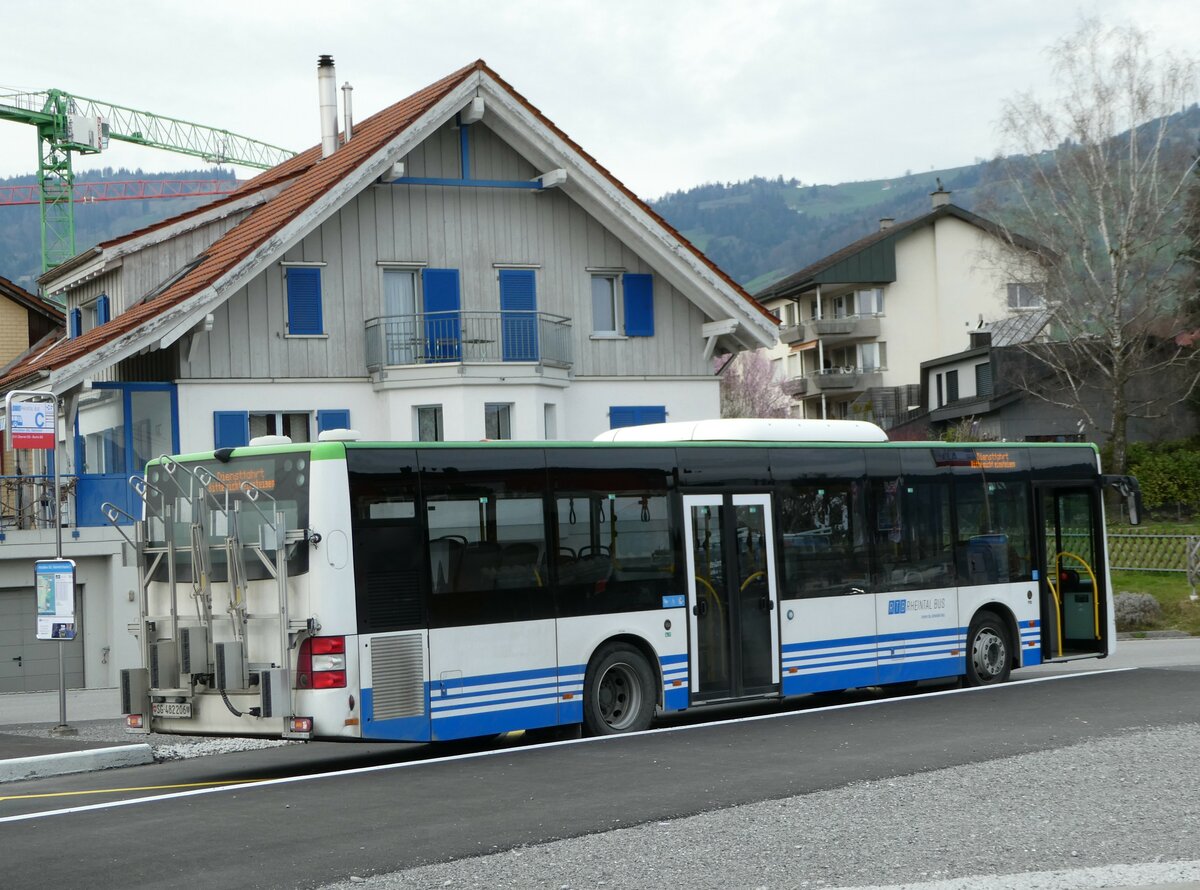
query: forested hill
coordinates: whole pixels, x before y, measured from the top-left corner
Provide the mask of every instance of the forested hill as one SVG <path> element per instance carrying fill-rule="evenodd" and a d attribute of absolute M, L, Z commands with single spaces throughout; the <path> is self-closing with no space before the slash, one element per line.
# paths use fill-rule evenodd
<path fill-rule="evenodd" d="M 1003 206 L 1012 197 L 1005 183 L 1013 167 L 1037 161 L 1019 157 L 1002 161 L 979 161 L 973 165 L 919 173 L 908 172 L 897 178 L 830 185 L 810 184 L 795 180 L 756 178 L 744 182 L 708 184 L 669 194 L 651 202 L 653 208 L 752 293 L 878 229 L 879 218 L 911 219 L 931 210 L 930 193 L 936 189 L 938 179 L 952 193 L 951 201 L 962 208 L 1001 220 Z M 1168 139 L 1172 150 L 1194 155 L 1200 135 L 1200 107 L 1194 104 L 1168 118 Z"/>
<path fill-rule="evenodd" d="M 81 250 L 201 205 L 212 198 L 144 199 L 75 204 L 76 247 Z M 0 274 L 33 292 L 37 292 L 36 278 L 41 272 L 41 243 L 39 206 L 35 205 L 0 205 Z M 140 170 L 106 168 L 77 174 L 76 183 L 171 179 L 186 180 L 235 179 L 234 174 L 228 169 L 216 168 L 158 173 L 146 173 Z M 36 175 L 0 178 L 0 188 L 37 183 Z"/>

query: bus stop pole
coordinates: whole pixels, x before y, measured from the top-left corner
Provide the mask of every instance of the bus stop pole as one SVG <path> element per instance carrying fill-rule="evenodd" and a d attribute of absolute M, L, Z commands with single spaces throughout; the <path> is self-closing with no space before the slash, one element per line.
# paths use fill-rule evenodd
<path fill-rule="evenodd" d="M 54 446 L 53 452 L 54 474 L 53 521 L 55 530 L 56 544 L 56 559 L 62 560 L 63 556 L 61 501 L 61 466 L 59 450 L 58 427 L 60 413 L 57 409 L 57 398 L 55 398 Z M 58 644 L 59 678 L 59 724 L 52 729 L 55 734 L 66 735 L 74 735 L 77 731 L 66 723 L 66 709 L 65 640 L 59 639 Z M 74 585 L 71 594 L 73 600 L 75 595 Z"/>

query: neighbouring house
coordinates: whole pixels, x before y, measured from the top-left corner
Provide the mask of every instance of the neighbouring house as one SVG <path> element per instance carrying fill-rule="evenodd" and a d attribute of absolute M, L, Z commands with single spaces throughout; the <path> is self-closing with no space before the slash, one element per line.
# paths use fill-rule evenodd
<path fill-rule="evenodd" d="M 960 348 L 968 333 L 984 324 L 1043 310 L 1044 306 L 1034 258 L 1035 243 L 1019 237 L 1009 239 L 995 223 L 954 205 L 939 183 L 930 212 L 909 221 L 880 220 L 880 229 L 760 291 L 756 297 L 783 322 L 779 343 L 770 351 L 785 391 L 793 397 L 796 416 L 812 418 L 848 418 L 874 421 L 887 429 L 920 411 L 921 363 Z"/>
<path fill-rule="evenodd" d="M 64 314 L 61 308 L 29 292 L 4 277 L 0 277 L 0 377 L 5 374 L 7 368 L 22 358 L 46 348 L 62 335 L 64 327 Z M 32 525 L 37 506 L 28 483 L 22 481 L 45 470 L 39 454 L 7 450 L 0 439 L 0 529 Z"/>
<path fill-rule="evenodd" d="M 1102 431 L 1111 420 L 1110 396 L 1103 387 L 1082 387 L 1078 397 L 1087 414 L 1073 403 L 1074 396 L 1056 404 L 1053 390 L 1041 397 L 1030 390 L 1045 391 L 1044 381 L 1056 379 L 1052 367 L 1046 364 L 1047 354 L 1067 346 L 1055 338 L 1053 310 L 1047 309 L 1001 320 L 970 333 L 968 349 L 921 362 L 920 412 L 888 431 L 892 438 L 925 439 L 947 436 L 996 441 L 1094 441 L 1102 446 L 1106 440 L 1088 421 L 1089 415 Z M 1128 390 L 1134 404 L 1152 405 L 1154 417 L 1130 417 L 1129 440 L 1148 441 L 1193 435 L 1198 427 L 1195 409 L 1185 397 L 1193 371 L 1183 364 L 1166 367 L 1150 381 L 1140 380 Z M 1161 347 L 1166 352 L 1193 345 L 1186 339 L 1166 340 Z"/>
<path fill-rule="evenodd" d="M 138 661 L 133 638 L 127 633 L 137 581 L 129 546 L 100 514 L 105 501 L 136 514 L 128 479 L 158 454 L 237 446 L 266 433 L 310 441 L 326 429 L 355 428 L 368 440 L 590 439 L 611 426 L 719 416 L 719 391 L 712 356 L 775 343 L 777 320 L 483 62 L 478 60 L 359 123 L 347 119 L 339 134 L 335 113 L 322 114 L 321 144 L 251 180 L 219 201 L 83 252 L 39 279 L 45 291 L 66 300 L 68 336 L 52 348 L 26 357 L 0 377 L 0 389 L 45 389 L 61 399 L 60 454 L 75 497 L 61 509 L 71 527 L 64 553 L 79 562 L 84 642 L 72 685 L 113 686 L 118 668 Z M 0 594 L 29 589 L 29 560 L 54 541 L 50 530 L 10 534 L 0 546 Z M 336 109 L 332 60 L 323 56 L 317 68 L 323 107 Z M 0 642 L 0 665 L 9 665 L 12 645 Z M 20 688 L 20 677 L 0 690 Z"/>

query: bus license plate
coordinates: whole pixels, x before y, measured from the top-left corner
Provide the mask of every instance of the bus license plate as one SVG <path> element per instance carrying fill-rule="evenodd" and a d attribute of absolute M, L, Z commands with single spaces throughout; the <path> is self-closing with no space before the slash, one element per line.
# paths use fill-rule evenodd
<path fill-rule="evenodd" d="M 171 718 L 191 718 L 192 714 L 191 702 L 152 702 L 152 715 L 156 717 Z"/>

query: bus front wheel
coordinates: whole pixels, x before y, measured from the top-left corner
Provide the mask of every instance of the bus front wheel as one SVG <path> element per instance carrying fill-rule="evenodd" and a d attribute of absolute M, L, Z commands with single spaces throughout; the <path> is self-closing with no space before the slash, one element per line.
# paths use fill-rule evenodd
<path fill-rule="evenodd" d="M 648 728 L 653 716 L 656 702 L 654 674 L 642 653 L 632 646 L 622 643 L 610 643 L 600 649 L 590 663 L 586 674 L 583 706 L 585 727 L 589 735 L 602 735 L 638 731 Z"/>
<path fill-rule="evenodd" d="M 968 632 L 966 681 L 968 686 L 981 686 L 1002 683 L 1008 680 L 1011 670 L 1012 658 L 1009 645 L 1008 633 L 1002 621 L 992 612 L 980 612 L 972 622 Z"/>

